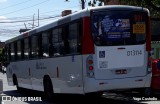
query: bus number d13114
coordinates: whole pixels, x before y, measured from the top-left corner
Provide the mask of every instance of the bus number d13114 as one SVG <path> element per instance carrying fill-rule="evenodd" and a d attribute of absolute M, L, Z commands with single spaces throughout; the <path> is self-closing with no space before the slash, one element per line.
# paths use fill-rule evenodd
<path fill-rule="evenodd" d="M 132 51 L 127 51 L 127 56 L 133 56 L 142 55 L 142 51 L 140 50 L 130 50 Z"/>

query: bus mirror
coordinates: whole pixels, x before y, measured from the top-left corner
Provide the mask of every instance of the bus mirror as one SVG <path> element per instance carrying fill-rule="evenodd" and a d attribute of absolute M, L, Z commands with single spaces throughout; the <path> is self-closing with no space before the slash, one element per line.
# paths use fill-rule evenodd
<path fill-rule="evenodd" d="M 160 71 L 160 59 L 157 63 L 157 67 Z"/>

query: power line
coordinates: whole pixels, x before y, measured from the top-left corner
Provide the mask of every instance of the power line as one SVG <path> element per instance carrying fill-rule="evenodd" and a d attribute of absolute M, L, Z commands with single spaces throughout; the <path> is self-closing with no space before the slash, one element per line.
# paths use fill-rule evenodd
<path fill-rule="evenodd" d="M 42 4 L 49 1 L 50 0 L 45 0 L 45 1 L 38 3 L 34 5 L 23 8 L 18 10 L 7 13 L 3 14 L 0 15 L 6 15 L 10 14 L 21 11 L 25 9 L 31 8 L 38 5 Z"/>
<path fill-rule="evenodd" d="M 25 22 L 29 22 L 34 20 L 31 19 L 29 20 L 25 20 L 13 21 L 6 21 L 2 22 L 4 21 L 0 22 L 1 23 L 12 23 Z M 52 17 L 41 18 L 38 20 L 42 20 L 54 18 L 61 17 L 61 15 L 59 15 Z M 34 19 L 37 20 L 39 19 Z"/>
<path fill-rule="evenodd" d="M 61 11 L 65 9 L 71 9 L 71 8 L 74 8 L 80 5 L 74 6 L 68 8 L 58 9 L 57 10 L 53 10 L 53 11 L 42 12 L 42 13 L 40 13 L 41 15 L 39 16 L 44 17 L 45 16 L 45 17 L 48 16 L 48 15 L 43 15 L 43 14 L 51 13 L 51 12 Z M 28 19 L 33 17 L 33 15 L 23 16 L 22 17 L 12 17 L 12 18 L 7 18 L 8 20 L 15 20 L 15 19 Z M 6 19 L 0 19 L 0 20 L 6 20 Z M 50 15 L 49 15 L 50 16 Z"/>
<path fill-rule="evenodd" d="M 15 4 L 2 8 L 0 10 L 2 10 L 12 7 L 19 5 L 20 5 L 27 2 L 31 1 L 33 0 L 28 0 Z"/>

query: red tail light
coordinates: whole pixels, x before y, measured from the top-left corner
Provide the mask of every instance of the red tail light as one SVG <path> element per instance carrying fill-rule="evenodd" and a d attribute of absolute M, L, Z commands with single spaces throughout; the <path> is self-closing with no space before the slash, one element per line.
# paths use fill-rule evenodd
<path fill-rule="evenodd" d="M 92 71 L 93 70 L 93 66 L 89 66 L 89 70 Z"/>
<path fill-rule="evenodd" d="M 88 57 L 86 61 L 86 63 L 87 75 L 88 77 L 93 78 L 94 76 L 94 64 L 92 55 L 88 56 Z"/>

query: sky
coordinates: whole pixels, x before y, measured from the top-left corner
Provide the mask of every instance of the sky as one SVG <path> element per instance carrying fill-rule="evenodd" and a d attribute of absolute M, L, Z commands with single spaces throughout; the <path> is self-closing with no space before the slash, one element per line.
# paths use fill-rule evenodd
<path fill-rule="evenodd" d="M 33 17 L 35 21 L 34 24 L 35 25 L 34 27 L 38 26 L 38 9 L 39 11 L 39 17 L 40 21 L 39 22 L 39 26 L 41 26 L 52 21 L 58 17 L 56 16 L 60 16 L 62 11 L 67 9 L 72 10 L 72 12 L 78 11 L 81 10 L 81 0 L 69 0 L 69 2 L 67 2 L 64 0 L 0 0 L 0 41 L 4 42 L 5 41 L 9 39 L 18 35 L 20 35 L 19 30 L 20 29 L 25 29 L 25 28 L 29 29 L 33 28 Z M 87 1 L 86 4 L 87 4 L 89 0 L 85 0 Z"/>

